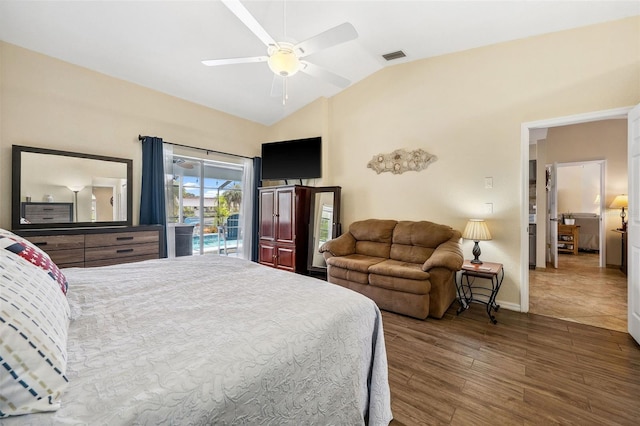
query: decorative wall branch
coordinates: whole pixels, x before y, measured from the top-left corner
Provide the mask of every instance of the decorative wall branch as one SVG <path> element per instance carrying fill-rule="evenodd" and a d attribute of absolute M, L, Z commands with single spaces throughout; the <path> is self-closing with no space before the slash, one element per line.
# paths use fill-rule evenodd
<path fill-rule="evenodd" d="M 378 174 L 385 172 L 391 172 L 394 174 L 401 174 L 407 171 L 420 171 L 426 169 L 429 165 L 437 160 L 437 156 L 431 154 L 421 149 L 410 151 L 403 149 L 398 149 L 389 154 L 379 154 L 374 156 L 366 167 L 373 169 Z"/>

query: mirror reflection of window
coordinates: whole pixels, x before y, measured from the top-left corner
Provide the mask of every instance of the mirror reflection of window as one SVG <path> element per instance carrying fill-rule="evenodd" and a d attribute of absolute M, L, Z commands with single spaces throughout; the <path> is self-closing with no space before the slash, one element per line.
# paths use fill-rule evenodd
<path fill-rule="evenodd" d="M 318 249 L 327 241 L 335 237 L 333 234 L 334 197 L 334 192 L 328 191 L 326 192 L 318 192 L 315 194 L 313 220 L 313 233 L 312 237 L 314 250 L 309 254 L 311 257 L 311 264 L 313 267 L 326 268 L 326 262 L 323 256 L 319 253 Z"/>
<path fill-rule="evenodd" d="M 333 205 L 322 204 L 321 215 L 319 223 L 319 231 L 317 245 L 318 249 L 326 242 L 332 238 L 331 232 L 332 228 L 333 210 Z"/>

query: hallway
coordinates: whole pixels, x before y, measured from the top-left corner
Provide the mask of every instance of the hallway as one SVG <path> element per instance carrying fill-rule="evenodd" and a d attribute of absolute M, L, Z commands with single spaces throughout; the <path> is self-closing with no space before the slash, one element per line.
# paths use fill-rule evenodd
<path fill-rule="evenodd" d="M 548 267 L 544 270 L 529 270 L 530 288 L 530 313 L 547 316 L 618 331 L 627 332 L 627 276 L 618 269 L 614 268 L 598 268 L 598 254 L 580 252 L 578 255 L 564 254 L 559 255 L 559 268 L 555 269 Z"/>

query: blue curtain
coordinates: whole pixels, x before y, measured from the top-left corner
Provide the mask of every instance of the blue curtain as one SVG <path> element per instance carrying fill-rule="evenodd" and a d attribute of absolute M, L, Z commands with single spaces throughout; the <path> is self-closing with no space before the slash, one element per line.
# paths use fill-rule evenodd
<path fill-rule="evenodd" d="M 139 225 L 154 225 L 159 224 L 164 226 L 162 235 L 165 235 L 166 229 L 165 177 L 164 170 L 163 142 L 162 138 L 152 137 L 147 136 L 142 139 L 142 179 L 140 213 Z M 166 256 L 166 239 L 164 243 L 163 257 Z"/>
<path fill-rule="evenodd" d="M 258 236 L 259 228 L 259 195 L 258 188 L 262 185 L 261 174 L 261 157 L 254 157 L 253 160 L 254 193 L 253 214 L 253 244 L 251 252 L 251 260 L 258 263 L 259 257 L 259 240 Z"/>

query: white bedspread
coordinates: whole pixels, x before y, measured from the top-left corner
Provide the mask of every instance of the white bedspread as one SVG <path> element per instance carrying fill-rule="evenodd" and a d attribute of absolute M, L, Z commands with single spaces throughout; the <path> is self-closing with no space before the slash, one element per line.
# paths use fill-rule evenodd
<path fill-rule="evenodd" d="M 315 279 L 264 267 L 244 260 L 211 255 L 158 260 L 99 268 L 65 270 L 69 283 L 69 297 L 73 316 L 69 332 L 68 371 L 70 382 L 59 412 L 28 415 L 5 420 L 3 424 L 170 425 L 238 424 L 253 425 L 355 425 L 360 424 L 385 425 L 391 420 L 390 395 L 387 377 L 387 363 L 380 311 L 371 300 L 350 290 Z"/>

